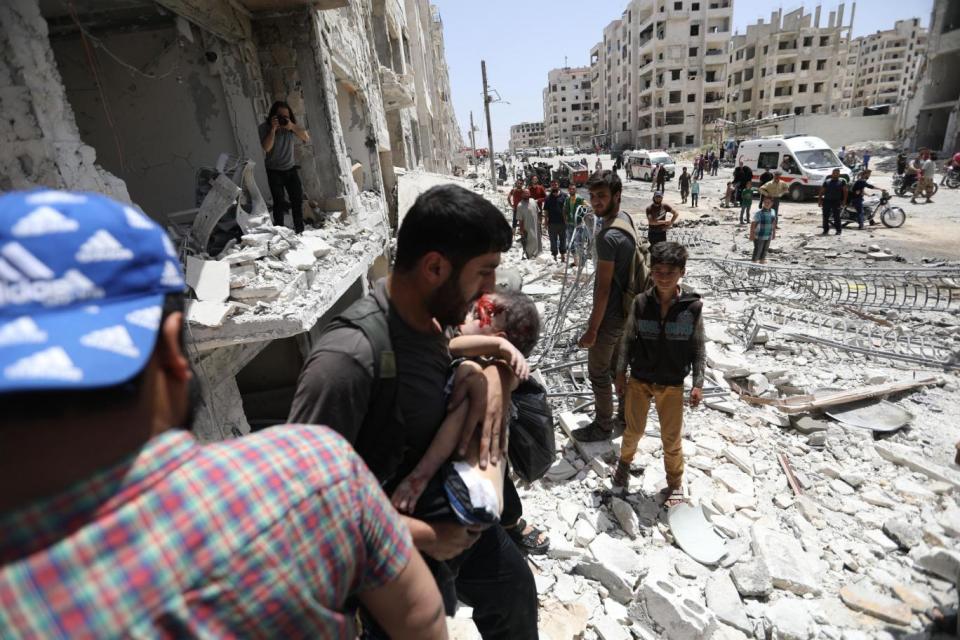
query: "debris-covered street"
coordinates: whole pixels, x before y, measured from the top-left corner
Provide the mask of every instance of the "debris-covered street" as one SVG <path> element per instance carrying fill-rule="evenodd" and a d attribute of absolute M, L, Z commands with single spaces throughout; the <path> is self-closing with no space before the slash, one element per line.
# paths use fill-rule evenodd
<path fill-rule="evenodd" d="M 503 257 L 500 280 L 519 277 L 541 311 L 545 330 L 532 363 L 549 392 L 557 424 L 558 459 L 543 480 L 521 488 L 526 518 L 548 532 L 552 545 L 546 556 L 531 556 L 541 604 L 541 632 L 572 638 L 570 629 L 583 628 L 588 638 L 671 637 L 880 638 L 923 637 L 930 606 L 950 606 L 958 597 L 950 578 L 960 535 L 960 512 L 955 497 L 960 477 L 954 462 L 960 412 L 958 403 L 960 266 L 947 243 L 907 241 L 916 217 L 951 228 L 960 193 L 943 189 L 935 207 L 901 203 L 911 217 L 902 229 L 875 228 L 821 237 L 815 203 L 782 203 L 784 226 L 767 266 L 750 265 L 745 227 L 736 223 L 736 210 L 718 206 L 730 169 L 705 179 L 699 208 L 684 206 L 676 233 L 691 249 L 693 261 L 682 284 L 705 295 L 708 370 L 704 404 L 692 410 L 684 425 L 685 482 L 697 518 L 675 525 L 655 497 L 666 482 L 654 410 L 626 493 L 610 486 L 620 440 L 599 444 L 577 443 L 568 434 L 590 420 L 592 393 L 586 377 L 586 352 L 575 345 L 591 309 L 592 263 L 579 272 L 556 264 L 547 249 L 534 260 L 522 260 L 517 246 Z M 635 212 L 650 203 L 649 183 L 625 181 L 624 210 Z M 859 403 L 816 404 L 839 390 L 866 396 Z M 675 185 L 665 199 L 678 205 Z"/>

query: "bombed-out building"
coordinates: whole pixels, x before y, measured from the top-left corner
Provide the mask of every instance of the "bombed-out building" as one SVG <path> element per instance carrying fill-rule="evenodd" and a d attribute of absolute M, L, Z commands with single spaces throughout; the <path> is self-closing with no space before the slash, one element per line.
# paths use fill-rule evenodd
<path fill-rule="evenodd" d="M 135 205 L 171 232 L 172 250 L 185 264 L 191 299 L 188 309 L 189 350 L 205 391 L 197 434 L 204 439 L 224 438 L 285 419 L 301 364 L 322 326 L 366 290 L 374 277 L 387 273 L 389 240 L 398 223 L 396 173 L 418 169 L 449 173 L 461 141 L 451 102 L 439 13 L 425 0 L 13 0 L 0 4 L 0 191 L 46 187 L 100 192 Z M 302 235 L 270 223 L 268 187 L 259 130 L 273 101 L 285 100 L 311 140 L 294 148 L 304 189 L 303 214 L 310 224 Z"/>

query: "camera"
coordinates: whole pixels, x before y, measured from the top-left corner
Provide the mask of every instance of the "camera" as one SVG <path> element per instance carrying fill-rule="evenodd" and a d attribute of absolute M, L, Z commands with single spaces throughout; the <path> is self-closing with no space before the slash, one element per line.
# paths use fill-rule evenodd
<path fill-rule="evenodd" d="M 286 116 L 279 115 L 278 117 L 277 115 L 278 122 L 281 127 L 285 127 L 288 124 L 289 120 Z"/>

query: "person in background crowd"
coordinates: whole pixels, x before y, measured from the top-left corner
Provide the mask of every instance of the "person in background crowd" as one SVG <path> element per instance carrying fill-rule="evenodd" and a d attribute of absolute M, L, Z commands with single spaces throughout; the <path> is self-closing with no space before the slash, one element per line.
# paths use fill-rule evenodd
<path fill-rule="evenodd" d="M 512 227 L 515 232 L 518 225 L 517 209 L 525 190 L 523 186 L 523 181 L 519 179 L 515 183 L 515 185 L 508 195 L 508 204 L 511 206 L 513 213 Z"/>
<path fill-rule="evenodd" d="M 578 222 L 577 215 L 578 210 L 585 205 L 584 199 L 578 195 L 576 186 L 572 181 L 568 188 L 568 194 L 564 206 L 564 218 L 566 226 L 566 241 L 568 245 L 572 243 L 576 226 Z"/>
<path fill-rule="evenodd" d="M 678 179 L 678 184 L 681 197 L 681 202 L 685 204 L 689 194 L 691 175 L 687 172 L 687 168 L 683 167 L 680 175 Z"/>
<path fill-rule="evenodd" d="M 748 224 L 750 221 L 750 214 L 752 205 L 753 191 L 751 187 L 741 189 L 740 194 L 740 204 L 739 225 Z"/>
<path fill-rule="evenodd" d="M 840 235 L 842 230 L 840 217 L 842 209 L 846 202 L 848 193 L 846 182 L 840 178 L 840 168 L 835 168 L 820 188 L 818 199 L 818 204 L 822 210 L 822 222 L 823 230 L 822 235 L 828 235 L 831 222 L 832 221 L 836 235 Z"/>
<path fill-rule="evenodd" d="M 691 189 L 690 193 L 691 201 L 691 207 L 698 207 L 698 202 L 700 190 L 700 182 L 696 179 L 694 179 L 691 184 Z"/>
<path fill-rule="evenodd" d="M 869 163 L 871 158 L 872 157 L 869 150 L 865 150 L 862 157 L 863 169 L 868 171 L 869 167 Z"/>
<path fill-rule="evenodd" d="M 560 262 L 566 263 L 566 224 L 564 207 L 566 203 L 566 195 L 561 192 L 558 181 L 554 180 L 551 184 L 551 190 L 545 201 L 544 209 L 546 214 L 546 225 L 550 243 L 551 254 L 556 262 L 559 254 Z"/>
<path fill-rule="evenodd" d="M 916 199 L 918 194 L 926 196 L 926 203 L 932 203 L 931 195 L 933 190 L 936 167 L 935 161 L 931 158 L 931 154 L 929 150 L 925 149 L 920 152 L 919 180 L 911 200 L 911 204 L 917 204 Z"/>
<path fill-rule="evenodd" d="M 452 360 L 449 349 L 450 329 L 463 321 L 472 302 L 493 290 L 501 253 L 510 247 L 511 231 L 501 212 L 484 197 L 455 185 L 439 185 L 422 193 L 407 213 L 398 232 L 395 265 L 391 275 L 377 282 L 371 294 L 357 301 L 323 331 L 301 372 L 290 415 L 291 422 L 330 424 L 350 440 L 389 494 L 416 467 L 448 412 L 468 400 L 470 408 L 458 451 L 463 456 L 476 428 L 481 430 L 479 467 L 500 460 L 506 444 L 504 424 L 510 413 L 503 410 L 514 380 L 511 368 L 499 360 L 459 381 L 449 402 L 443 396 Z M 533 577 L 522 554 L 499 523 L 481 530 L 450 522 L 430 522 L 404 517 L 415 546 L 426 555 L 450 614 L 459 600 L 473 607 L 473 619 L 484 639 L 537 639 L 537 595 Z M 389 338 L 390 366 L 385 372 L 380 366 L 387 345 L 376 347 L 362 327 L 374 321 Z M 380 392 L 389 374 L 395 381 L 395 393 L 388 397 Z M 373 629 L 370 638 L 384 635 Z"/>
<path fill-rule="evenodd" d="M 878 189 L 868 182 L 872 172 L 869 170 L 864 170 L 856 181 L 852 185 L 849 192 L 849 202 L 857 210 L 859 229 L 864 230 L 864 204 L 863 202 L 865 189 Z M 875 220 L 871 220 L 871 225 L 876 224 Z"/>
<path fill-rule="evenodd" d="M 898 154 L 896 160 L 896 170 L 897 174 L 902 175 L 906 172 L 907 168 L 908 160 L 906 153 L 902 150 Z"/>
<path fill-rule="evenodd" d="M 771 198 L 774 211 L 779 215 L 779 207 L 781 199 L 788 193 L 789 189 L 785 182 L 782 179 L 782 172 L 778 170 L 773 173 L 773 178 L 761 186 L 759 190 L 761 196 L 766 196 Z"/>
<path fill-rule="evenodd" d="M 521 195 L 521 200 L 518 206 L 518 224 L 523 250 L 523 259 L 533 259 L 539 254 L 540 248 L 538 214 L 534 203 L 531 198 L 529 190 L 524 189 Z"/>
<path fill-rule="evenodd" d="M 753 172 L 749 167 L 744 165 L 742 158 L 733 173 L 733 178 L 736 186 L 735 189 L 735 203 L 741 203 L 741 192 L 752 184 Z"/>
<path fill-rule="evenodd" d="M 667 230 L 672 227 L 680 214 L 671 206 L 663 202 L 663 196 L 662 192 L 657 192 L 653 195 L 652 204 L 648 206 L 645 212 L 648 224 L 648 239 L 651 246 L 667 240 Z M 669 220 L 667 218 L 667 213 L 671 216 Z"/>
<path fill-rule="evenodd" d="M 598 157 L 595 164 L 594 169 L 594 171 L 598 173 L 602 171 L 602 163 L 600 158 Z"/>
<path fill-rule="evenodd" d="M 713 176 L 717 176 L 720 165 L 720 161 L 719 157 L 714 157 L 712 161 L 711 174 Z"/>
<path fill-rule="evenodd" d="M 650 175 L 651 187 L 651 191 L 657 191 L 657 187 L 658 177 L 661 170 L 661 165 L 657 164 L 653 164 Z"/>
<path fill-rule="evenodd" d="M 172 243 L 161 228 L 136 208 L 93 193 L 36 190 L 0 196 L 0 239 L 7 264 L 20 278 L 4 284 L 0 315 L 6 341 L 0 352 L 0 620 L 4 637 L 171 637 L 272 637 L 284 630 L 304 637 L 355 638 L 355 604 L 357 600 L 393 638 L 447 638 L 440 594 L 410 535 L 365 464 L 342 437 L 325 427 L 279 426 L 246 437 L 200 445 L 190 431 L 200 391 L 186 351 L 184 280 Z M 66 282 L 87 284 L 81 287 L 53 287 Z"/>
<path fill-rule="evenodd" d="M 606 440 L 611 438 L 615 430 L 612 377 L 625 320 L 623 297 L 628 284 L 636 249 L 636 229 L 631 216 L 621 210 L 622 184 L 616 174 L 606 171 L 592 176 L 587 184 L 594 213 L 602 222 L 596 241 L 596 264 L 592 311 L 585 332 L 578 341 L 579 347 L 588 349 L 588 373 L 595 400 L 595 418 L 589 425 L 573 430 L 573 438 L 582 442 Z M 619 227 L 627 225 L 634 230 L 633 235 Z M 621 416 L 623 405 L 619 403 Z"/>
<path fill-rule="evenodd" d="M 531 197 L 536 201 L 538 213 L 542 213 L 545 200 L 547 195 L 544 186 L 541 184 L 538 175 L 533 175 L 530 188 Z"/>
<path fill-rule="evenodd" d="M 750 228 L 750 240 L 755 244 L 751 262 L 766 264 L 766 256 L 771 240 L 775 239 L 777 227 L 777 216 L 773 208 L 772 198 L 764 195 L 761 199 L 761 205 L 754 215 Z"/>
<path fill-rule="evenodd" d="M 758 186 L 762 186 L 769 182 L 773 179 L 773 174 L 769 168 L 764 168 L 763 172 L 758 179 Z"/>
<path fill-rule="evenodd" d="M 277 226 L 283 226 L 286 209 L 290 209 L 295 232 L 299 234 L 304 230 L 302 209 L 303 197 L 303 190 L 295 159 L 294 150 L 295 139 L 299 139 L 304 143 L 309 143 L 310 137 L 306 130 L 299 126 L 289 104 L 283 101 L 275 101 L 271 107 L 266 121 L 259 126 L 259 134 L 265 157 L 264 167 L 266 171 L 273 204 L 273 223 Z M 289 199 L 289 203 L 285 200 L 284 191 Z"/>
<path fill-rule="evenodd" d="M 665 190 L 665 186 L 667 181 L 667 177 L 668 171 L 664 165 L 659 165 L 659 169 L 657 173 L 656 182 L 656 191 L 663 193 Z"/>

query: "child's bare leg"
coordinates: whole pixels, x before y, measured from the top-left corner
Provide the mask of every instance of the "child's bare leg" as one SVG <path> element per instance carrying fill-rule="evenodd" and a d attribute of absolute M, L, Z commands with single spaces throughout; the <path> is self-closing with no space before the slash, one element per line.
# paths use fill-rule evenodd
<path fill-rule="evenodd" d="M 479 476 L 491 482 L 496 492 L 498 505 L 498 513 L 502 513 L 503 507 L 503 488 L 504 482 L 505 466 L 503 456 L 498 463 L 489 462 L 486 469 L 482 469 L 479 464 L 480 452 L 480 434 L 478 431 L 471 440 L 463 460 L 472 467 L 472 471 Z"/>
<path fill-rule="evenodd" d="M 412 513 L 420 496 L 428 482 L 445 462 L 451 458 L 459 442 L 469 406 L 469 402 L 463 402 L 445 418 L 425 454 L 407 477 L 403 479 L 394 491 L 391 500 L 394 506 L 401 512 Z"/>

